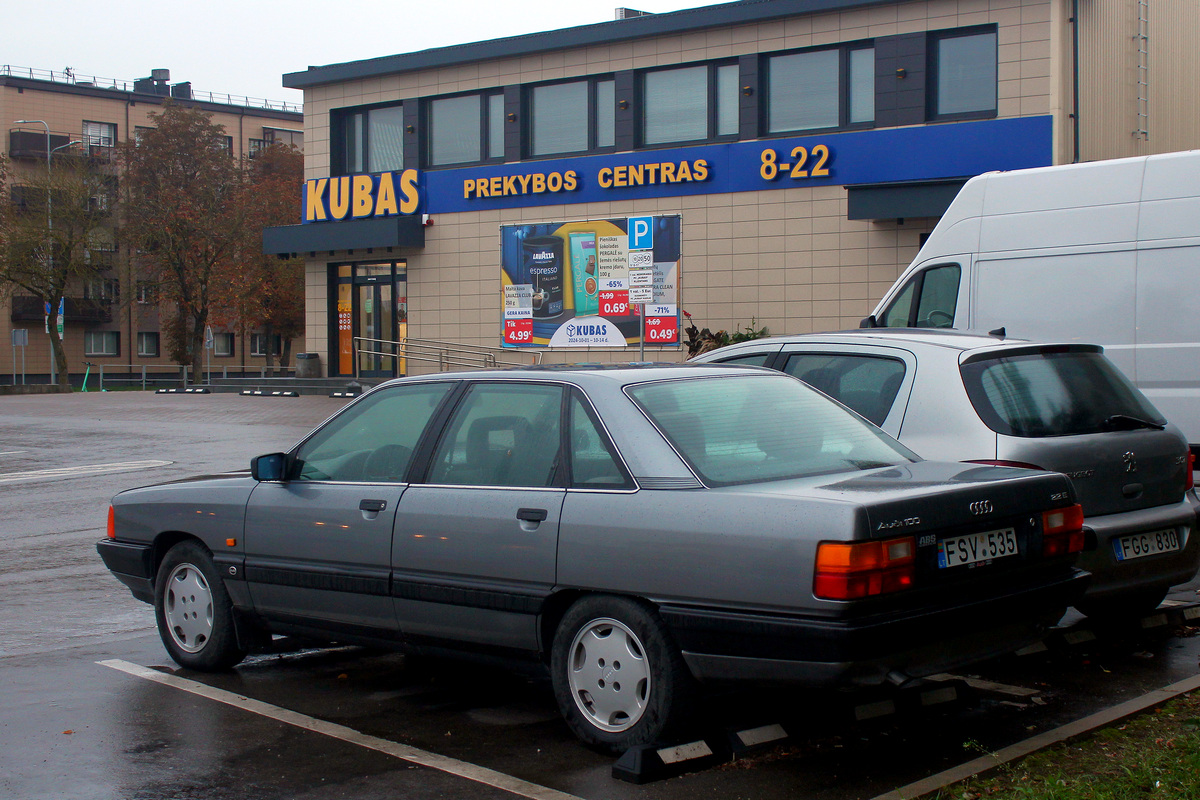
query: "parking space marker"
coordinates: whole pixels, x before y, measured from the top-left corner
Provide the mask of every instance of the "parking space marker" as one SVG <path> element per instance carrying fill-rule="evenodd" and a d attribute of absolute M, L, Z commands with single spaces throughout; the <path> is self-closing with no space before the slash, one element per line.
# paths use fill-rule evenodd
<path fill-rule="evenodd" d="M 417 765 L 434 769 L 533 800 L 583 800 L 576 796 L 536 784 L 490 769 L 362 733 L 342 725 L 330 722 L 171 674 L 162 672 L 119 659 L 109 659 L 96 663 L 134 676 L 184 691 L 299 728 L 392 756 Z"/>
<path fill-rule="evenodd" d="M 96 475 L 117 472 L 140 470 L 170 465 L 172 461 L 156 460 L 144 460 L 140 461 L 122 462 L 37 470 L 7 473 L 0 473 L 0 484 L 5 483 L 43 478 L 63 478 Z"/>
<path fill-rule="evenodd" d="M 1200 688 L 1200 674 L 1151 692 L 1133 700 L 1112 707 L 1014 744 L 929 777 L 877 796 L 872 800 L 910 800 L 931 793 L 1000 765 L 1023 757 L 1036 751 L 1089 732 L 1164 703 L 1178 696 Z"/>

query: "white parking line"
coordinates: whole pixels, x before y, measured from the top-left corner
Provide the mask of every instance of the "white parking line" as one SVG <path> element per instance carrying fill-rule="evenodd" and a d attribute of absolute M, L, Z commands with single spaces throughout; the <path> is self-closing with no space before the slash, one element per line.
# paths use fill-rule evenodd
<path fill-rule="evenodd" d="M 312 731 L 355 745 L 386 754 L 411 763 L 431 768 L 534 800 L 582 800 L 576 796 L 538 785 L 486 768 L 362 733 L 341 725 L 329 722 L 197 682 L 117 659 L 95 662 L 131 675 L 175 688 L 306 730 Z"/>
<path fill-rule="evenodd" d="M 7 473 L 0 473 L 0 484 L 28 480 L 51 478 L 67 478 L 146 469 L 170 465 L 172 461 L 154 460 L 137 461 L 100 464 Z"/>
<path fill-rule="evenodd" d="M 24 453 L 28 451 L 22 451 L 6 451 L 0 452 L 0 456 L 19 454 Z"/>

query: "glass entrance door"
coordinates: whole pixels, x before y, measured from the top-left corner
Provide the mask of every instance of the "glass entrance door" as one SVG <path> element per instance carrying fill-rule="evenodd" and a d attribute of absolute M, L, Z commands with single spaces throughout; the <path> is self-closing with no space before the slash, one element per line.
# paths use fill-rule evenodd
<path fill-rule="evenodd" d="M 365 377 L 391 376 L 395 374 L 396 341 L 395 336 L 395 297 L 390 279 L 388 283 L 369 283 L 356 286 L 357 293 L 359 349 L 358 374 Z"/>
<path fill-rule="evenodd" d="M 331 281 L 336 283 L 337 322 L 331 325 L 331 351 L 336 353 L 337 374 L 376 378 L 402 375 L 405 371 L 404 361 L 400 356 L 398 343 L 406 334 L 407 297 L 406 286 L 406 264 L 399 262 L 338 265 L 331 272 Z"/>

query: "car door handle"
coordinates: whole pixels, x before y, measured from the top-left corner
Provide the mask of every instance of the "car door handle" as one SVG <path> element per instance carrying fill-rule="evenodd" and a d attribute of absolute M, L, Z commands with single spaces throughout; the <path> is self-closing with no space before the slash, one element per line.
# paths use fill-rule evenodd
<path fill-rule="evenodd" d="M 359 508 L 361 511 L 378 512 L 384 511 L 387 505 L 387 500 L 377 499 L 364 499 L 360 501 Z"/>
<path fill-rule="evenodd" d="M 546 520 L 548 516 L 548 512 L 544 509 L 526 508 L 520 508 L 517 512 L 517 518 L 524 521 L 539 522 Z"/>

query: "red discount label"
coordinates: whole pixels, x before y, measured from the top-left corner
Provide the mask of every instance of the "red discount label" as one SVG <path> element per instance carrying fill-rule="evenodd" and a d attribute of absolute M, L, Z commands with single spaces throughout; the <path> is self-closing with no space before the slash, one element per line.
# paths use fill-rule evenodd
<path fill-rule="evenodd" d="M 628 301 L 628 290 L 611 290 L 609 291 L 600 291 L 598 295 L 600 308 L 599 313 L 602 317 L 629 316 L 631 312 Z"/>
<path fill-rule="evenodd" d="M 504 333 L 503 341 L 507 344 L 531 344 L 533 340 L 533 320 L 528 318 L 523 319 L 513 319 L 505 320 Z"/>
<path fill-rule="evenodd" d="M 678 317 L 647 317 L 644 324 L 645 340 L 648 344 L 677 344 L 679 340 Z"/>

